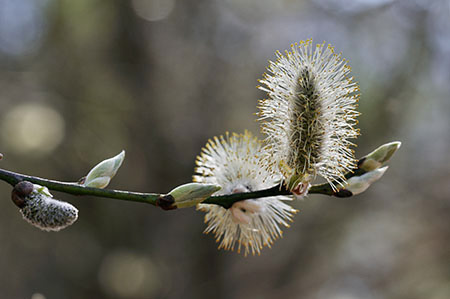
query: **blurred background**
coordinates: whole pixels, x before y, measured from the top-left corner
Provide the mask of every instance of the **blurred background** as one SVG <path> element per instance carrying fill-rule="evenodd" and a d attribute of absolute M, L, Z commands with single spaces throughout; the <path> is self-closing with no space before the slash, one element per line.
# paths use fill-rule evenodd
<path fill-rule="evenodd" d="M 128 156 L 109 188 L 148 192 L 166 192 L 176 185 L 190 181 L 196 156 L 209 137 L 229 131 L 259 131 L 255 118 L 257 100 L 266 96 L 255 88 L 275 50 L 286 50 L 291 43 L 310 38 L 316 43 L 329 42 L 348 59 L 362 91 L 357 156 L 363 156 L 382 143 L 399 140 L 403 143 L 382 180 L 357 197 L 346 199 L 311 196 L 293 205 L 300 211 L 291 227 L 284 231 L 284 237 L 255 257 L 219 250 L 212 235 L 203 235 L 203 213 L 188 209 L 165 212 L 152 206 L 90 197 L 77 197 L 54 192 L 55 197 L 71 202 L 80 209 L 79 220 L 72 226 L 58 233 L 43 232 L 26 223 L 10 199 L 10 186 L 0 181 L 0 298 L 331 298 L 342 299 L 365 298 L 450 298 L 450 6 L 448 0 L 344 0 L 274 1 L 222 0 L 134 0 L 130 1 L 84 0 L 0 0 L 0 152 L 4 154 L 0 168 L 53 179 L 76 181 L 98 162 L 125 149 Z"/>

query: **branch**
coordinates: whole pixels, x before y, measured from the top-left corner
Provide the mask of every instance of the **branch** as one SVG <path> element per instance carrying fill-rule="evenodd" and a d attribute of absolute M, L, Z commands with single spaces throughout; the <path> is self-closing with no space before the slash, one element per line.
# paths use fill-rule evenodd
<path fill-rule="evenodd" d="M 0 170 L 0 179 L 14 186 L 21 181 L 28 181 L 32 183 L 44 186 L 51 190 L 77 195 L 88 195 L 96 197 L 100 197 L 145 203 L 156 205 L 157 199 L 162 195 L 153 193 L 142 193 L 125 191 L 119 190 L 103 189 L 88 187 L 78 184 L 79 183 L 64 182 L 25 175 L 1 169 Z"/>
<path fill-rule="evenodd" d="M 170 194 L 145 193 L 88 187 L 78 183 L 57 181 L 21 174 L 6 170 L 0 168 L 0 179 L 8 183 L 14 187 L 18 183 L 22 181 L 26 181 L 46 187 L 51 190 L 77 195 L 84 195 L 145 203 L 160 207 L 165 210 L 175 209 L 174 199 Z M 401 142 L 392 142 L 381 146 L 366 156 L 360 159 L 357 164 L 357 168 L 347 173 L 345 176 L 349 184 L 337 190 L 327 183 L 314 185 L 310 187 L 308 194 L 320 194 L 339 197 L 348 197 L 355 195 L 364 191 L 376 180 L 382 175 L 387 167 L 380 168 L 395 152 L 400 146 Z M 234 203 L 242 200 L 284 195 L 292 195 L 291 191 L 288 190 L 284 184 L 280 184 L 267 189 L 250 192 L 225 195 L 211 196 L 201 203 L 219 205 L 225 208 L 229 208 Z"/>
<path fill-rule="evenodd" d="M 28 181 L 32 183 L 44 186 L 51 190 L 77 195 L 88 195 L 92 196 L 145 203 L 157 206 L 161 206 L 164 209 L 168 209 L 168 205 L 172 205 L 166 195 L 155 193 L 143 193 L 119 190 L 93 188 L 84 186 L 77 183 L 56 181 L 22 174 L 2 169 L 0 169 L 0 179 L 8 183 L 13 186 L 22 181 Z M 216 196 L 212 196 L 206 199 L 203 203 L 220 205 L 228 209 L 234 202 L 242 200 L 273 196 L 286 195 L 291 195 L 291 192 L 284 187 L 278 185 L 267 189 L 251 192 Z M 309 194 L 337 195 L 328 183 L 319 185 L 313 185 L 309 190 Z"/>

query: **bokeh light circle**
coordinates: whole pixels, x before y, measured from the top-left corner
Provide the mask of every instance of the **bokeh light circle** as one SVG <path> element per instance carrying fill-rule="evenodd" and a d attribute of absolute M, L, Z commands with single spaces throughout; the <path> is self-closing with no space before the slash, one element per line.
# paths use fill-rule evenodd
<path fill-rule="evenodd" d="M 133 0 L 132 5 L 135 12 L 138 16 L 148 21 L 159 21 L 167 18 L 174 8 L 175 4 L 175 0 Z"/>
<path fill-rule="evenodd" d="M 30 104 L 28 103 L 15 106 L 3 116 L 0 129 L 2 145 L 15 153 L 24 155 L 29 154 L 36 156 L 52 153 L 62 141 L 65 134 L 65 121 L 59 112 L 52 107 L 42 104 Z"/>
<path fill-rule="evenodd" d="M 160 282 L 158 278 L 158 270 L 152 261 L 146 256 L 139 255 L 134 252 L 123 250 L 113 251 L 104 258 L 100 267 L 98 275 L 99 281 L 105 293 L 112 296 L 122 298 L 150 298 L 160 289 Z"/>

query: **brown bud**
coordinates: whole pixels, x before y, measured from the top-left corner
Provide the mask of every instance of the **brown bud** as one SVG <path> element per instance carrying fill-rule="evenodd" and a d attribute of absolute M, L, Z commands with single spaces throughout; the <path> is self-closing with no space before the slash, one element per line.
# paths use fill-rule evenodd
<path fill-rule="evenodd" d="M 84 176 L 80 178 L 77 182 L 78 184 L 83 185 L 84 184 L 86 180 L 86 176 Z"/>
<path fill-rule="evenodd" d="M 0 160 L 2 160 L 3 156 L 4 155 L 0 153 Z"/>
<path fill-rule="evenodd" d="M 172 195 L 168 194 L 167 195 L 159 196 L 159 197 L 156 201 L 156 206 L 160 207 L 164 210 L 172 210 L 178 208 L 176 207 L 178 206 L 174 205 L 175 201 Z"/>
<path fill-rule="evenodd" d="M 346 189 L 340 189 L 340 190 L 334 193 L 333 195 L 337 197 L 343 198 L 347 197 L 351 197 L 353 194 L 352 192 Z"/>
<path fill-rule="evenodd" d="M 25 206 L 25 202 L 26 202 L 25 198 L 32 193 L 34 187 L 32 183 L 26 181 L 22 181 L 15 185 L 15 186 L 12 191 L 11 196 L 11 198 L 15 205 L 19 207 L 19 208 L 23 208 Z"/>

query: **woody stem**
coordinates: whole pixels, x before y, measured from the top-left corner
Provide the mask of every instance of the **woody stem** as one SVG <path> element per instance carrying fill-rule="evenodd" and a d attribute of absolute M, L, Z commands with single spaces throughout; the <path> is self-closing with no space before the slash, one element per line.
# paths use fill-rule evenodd
<path fill-rule="evenodd" d="M 163 207 L 160 200 L 164 198 L 164 194 L 154 193 L 144 193 L 119 190 L 93 188 L 84 186 L 80 184 L 71 182 L 65 182 L 53 180 L 26 175 L 2 169 L 0 169 L 0 179 L 14 186 L 21 181 L 28 181 L 32 183 L 44 186 L 51 190 L 77 195 L 84 195 L 130 201 L 145 203 Z M 289 195 L 292 193 L 282 185 L 278 185 L 267 189 L 250 192 L 216 196 L 212 196 L 206 199 L 203 203 L 219 205 L 228 208 L 235 202 L 247 199 L 252 199 L 264 197 L 284 195 Z M 329 184 L 325 183 L 324 184 L 314 185 L 309 189 L 309 194 L 321 194 L 342 197 L 351 196 L 351 194 L 340 194 L 332 189 Z M 347 177 L 348 178 L 354 175 L 348 174 Z"/>

